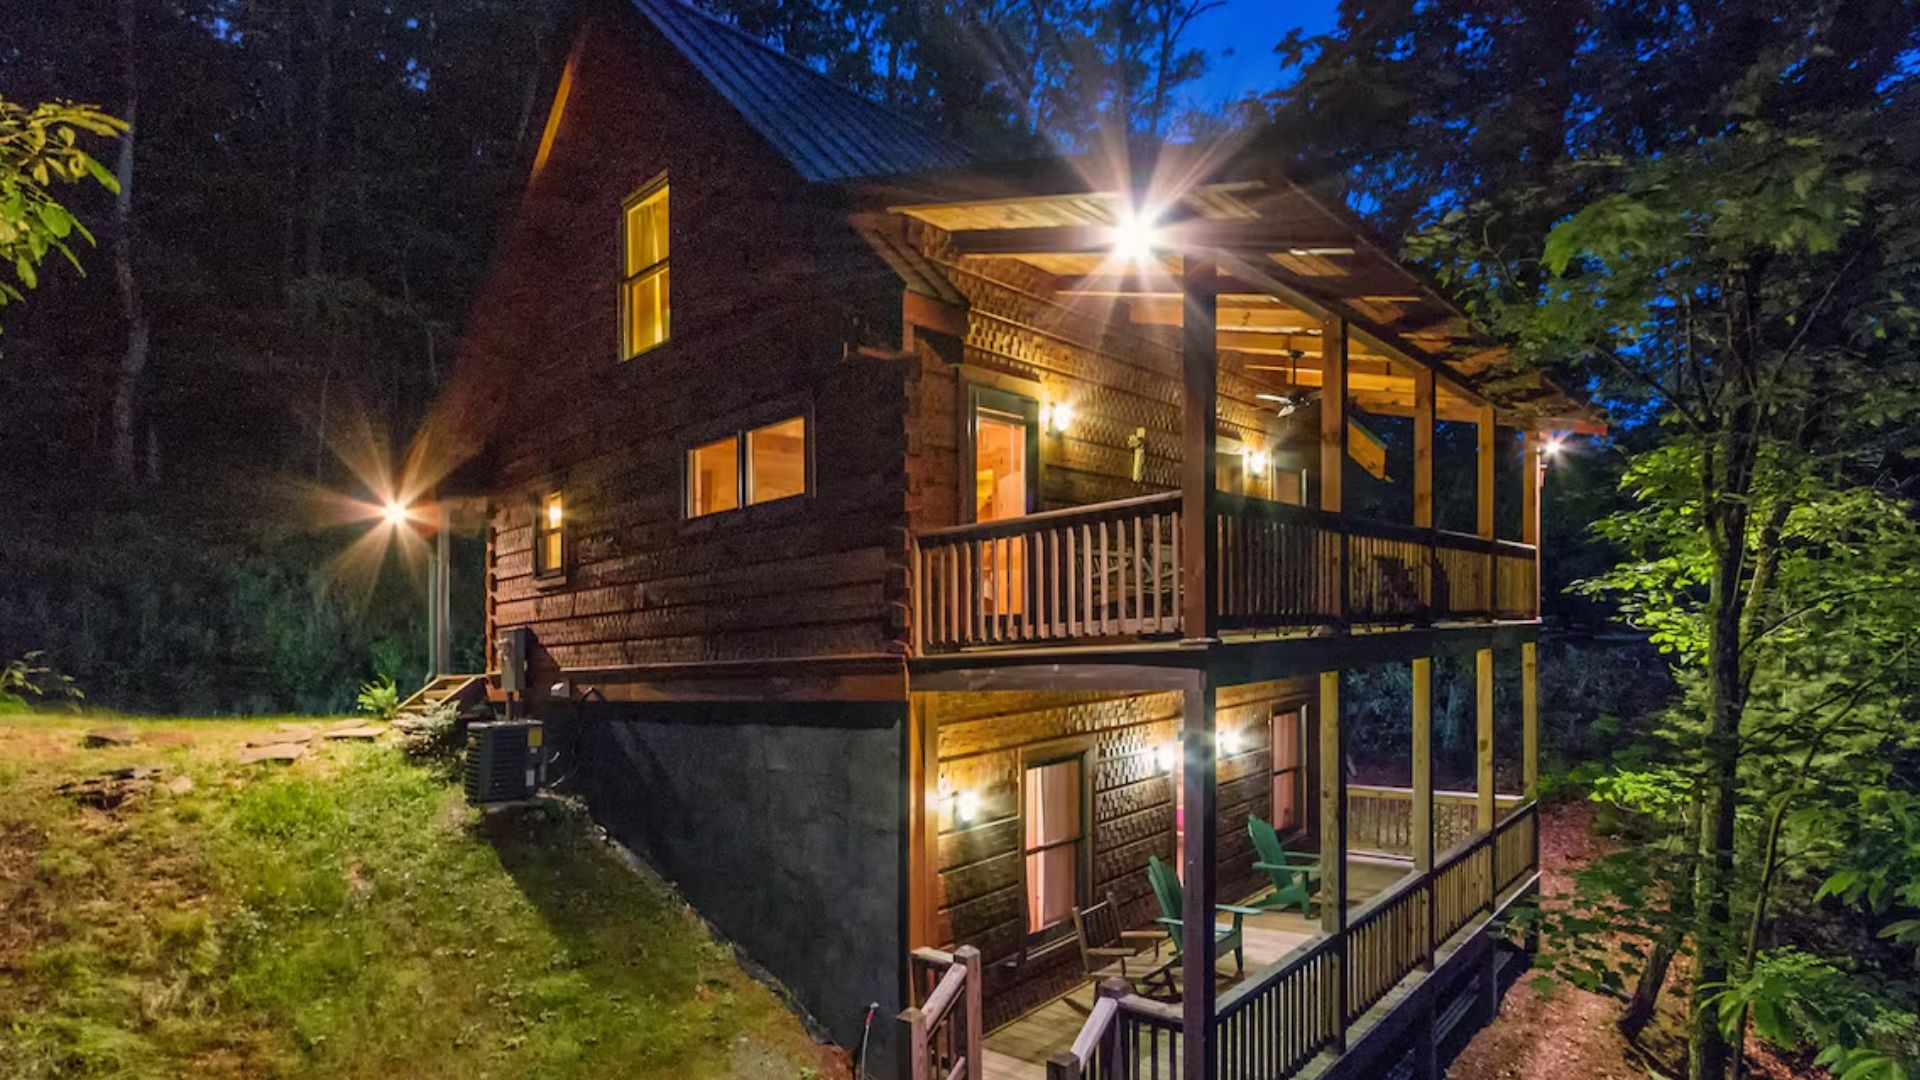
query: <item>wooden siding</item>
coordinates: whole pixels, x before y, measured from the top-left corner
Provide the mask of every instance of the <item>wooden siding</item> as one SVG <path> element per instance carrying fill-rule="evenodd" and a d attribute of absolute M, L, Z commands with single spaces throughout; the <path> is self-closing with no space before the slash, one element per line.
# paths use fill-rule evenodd
<path fill-rule="evenodd" d="M 953 253 L 949 234 L 918 221 L 908 223 L 909 237 L 970 303 L 960 367 L 935 349 L 920 349 L 907 408 L 910 519 L 915 530 L 962 523 L 959 479 L 965 384 L 972 382 L 1073 405 L 1075 417 L 1067 433 L 1041 435 L 1040 508 L 1070 507 L 1175 489 L 1180 477 L 1180 353 L 1177 328 L 1134 325 L 1111 301 L 1061 298 L 1051 276 L 1015 259 L 964 257 Z M 1221 351 L 1219 382 L 1220 435 L 1274 451 L 1275 461 L 1293 469 L 1311 464 L 1318 437 L 1317 404 L 1282 419 L 1254 396 L 1258 389 L 1244 376 L 1243 354 Z M 1147 453 L 1141 482 L 1133 482 L 1129 437 L 1144 427 Z"/>
<path fill-rule="evenodd" d="M 487 432 L 490 473 L 488 631 L 523 626 L 535 630 L 542 665 L 596 670 L 590 682 L 619 677 L 605 670 L 653 664 L 904 654 L 903 366 L 859 352 L 874 324 L 899 311 L 899 282 L 863 249 L 840 209 L 822 201 L 648 25 L 610 7 L 586 19 L 570 57 L 567 95 L 470 323 L 451 404 L 467 423 Z M 684 456 L 689 446 L 793 415 L 807 416 L 813 464 L 811 495 L 690 521 L 682 513 Z M 672 189 L 671 340 L 629 361 L 617 356 L 621 201 L 664 172 Z M 550 489 L 566 493 L 565 574 L 536 581 L 530 558 L 532 499 Z"/>
<path fill-rule="evenodd" d="M 1085 824 L 1092 859 L 1086 894 L 1094 901 L 1113 891 L 1130 926 L 1148 926 L 1158 913 L 1145 872 L 1149 854 L 1175 859 L 1173 778 L 1157 765 L 1156 750 L 1181 735 L 1179 693 L 1064 692 L 1060 693 L 988 692 L 919 694 L 922 719 L 937 731 L 937 793 L 976 792 L 980 810 L 968 824 L 954 821 L 954 798 L 938 799 L 933 899 L 935 939 L 947 945 L 970 944 L 980 948 L 987 964 L 988 1022 L 998 1024 L 1068 988 L 1080 978 L 1078 953 L 1070 937 L 1034 950 L 1027 946 L 1020 788 L 1025 755 L 1037 749 L 1086 747 L 1092 816 Z M 1222 898 L 1252 895 L 1265 879 L 1253 871 L 1247 817 L 1271 815 L 1270 714 L 1275 706 L 1304 699 L 1311 682 L 1291 680 L 1222 688 L 1216 705 L 1220 732 L 1238 732 L 1242 746 L 1219 766 L 1218 853 Z"/>

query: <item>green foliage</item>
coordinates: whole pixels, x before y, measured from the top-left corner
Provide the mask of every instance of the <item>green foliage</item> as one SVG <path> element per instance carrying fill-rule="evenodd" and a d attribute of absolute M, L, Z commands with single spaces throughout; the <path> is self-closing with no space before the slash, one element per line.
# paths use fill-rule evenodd
<path fill-rule="evenodd" d="M 1907 1080 L 1915 1061 L 1910 1055 L 1920 1043 L 1920 1022 L 1908 1004 L 1903 1008 L 1870 981 L 1842 970 L 1832 962 L 1794 947 L 1764 951 L 1744 979 L 1703 987 L 1702 1008 L 1710 1010 L 1729 1038 L 1736 1036 L 1748 1013 L 1759 1036 L 1783 1047 L 1813 1046 L 1820 1048 L 1821 1063 L 1830 1065 L 1838 1076 L 1874 1080 Z"/>
<path fill-rule="evenodd" d="M 396 682 L 389 676 L 381 675 L 361 685 L 355 700 L 356 708 L 362 713 L 380 721 L 391 720 L 398 710 L 400 697 Z"/>
<path fill-rule="evenodd" d="M 19 658 L 0 663 L 0 715 L 25 712 L 34 707 L 35 703 L 58 702 L 77 704 L 85 696 L 71 677 L 62 674 L 41 662 L 44 652 L 32 651 Z"/>
<path fill-rule="evenodd" d="M 54 197 L 55 185 L 74 185 L 90 178 L 109 191 L 119 191 L 115 177 L 81 147 L 80 134 L 116 137 L 127 131 L 127 124 L 93 107 L 65 102 L 48 102 L 29 107 L 0 96 L 0 262 L 11 267 L 15 282 L 0 281 L 0 307 L 25 298 L 21 290 L 37 288 L 38 268 L 50 252 L 58 252 L 78 270 L 82 269 L 68 241 L 75 236 L 91 245 L 95 239 L 77 217 Z"/>
<path fill-rule="evenodd" d="M 1818 889 L 1815 900 L 1834 895 L 1846 903 L 1862 905 L 1878 917 L 1895 910 L 1907 913 L 1879 928 L 1878 937 L 1913 948 L 1914 963 L 1920 967 L 1920 794 L 1901 790 L 1868 790 L 1860 793 L 1858 812 L 1842 822 L 1843 838 L 1841 850 L 1831 863 L 1834 868 Z"/>

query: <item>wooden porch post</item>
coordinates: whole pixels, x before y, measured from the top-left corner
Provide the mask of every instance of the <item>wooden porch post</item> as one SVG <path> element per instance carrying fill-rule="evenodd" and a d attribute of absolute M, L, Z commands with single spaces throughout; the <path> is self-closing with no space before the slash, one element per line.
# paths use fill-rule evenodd
<path fill-rule="evenodd" d="M 1343 477 L 1347 452 L 1348 428 L 1347 422 L 1348 402 L 1347 368 L 1348 364 L 1348 337 L 1346 321 L 1330 314 L 1323 323 L 1320 464 L 1321 477 L 1319 506 L 1322 511 L 1339 514 L 1343 506 Z M 1349 601 L 1346 534 L 1343 526 L 1335 565 L 1329 570 L 1338 582 L 1338 620 L 1342 625 L 1347 621 Z"/>
<path fill-rule="evenodd" d="M 1489 542 L 1496 538 L 1494 490 L 1495 484 L 1496 428 L 1494 412 L 1491 404 L 1481 404 L 1476 413 L 1476 536 Z M 1497 558 L 1490 544 L 1484 559 L 1487 610 L 1483 614 L 1492 619 L 1498 611 Z"/>
<path fill-rule="evenodd" d="M 1418 528 L 1431 530 L 1434 526 L 1434 484 L 1435 372 L 1430 367 L 1418 366 L 1414 373 L 1414 414 L 1413 419 L 1414 479 L 1413 524 Z M 1438 577 L 1436 545 L 1430 535 L 1425 542 L 1427 546 L 1427 569 L 1422 598 L 1426 621 L 1432 622 L 1435 616 L 1436 592 Z"/>
<path fill-rule="evenodd" d="M 1181 288 L 1183 296 L 1182 357 L 1183 378 L 1181 548 L 1184 554 L 1180 571 L 1182 632 L 1188 640 L 1214 639 L 1218 631 L 1218 565 L 1214 555 L 1218 508 L 1214 471 L 1217 446 L 1217 282 L 1216 261 L 1209 255 L 1183 255 Z"/>
<path fill-rule="evenodd" d="M 1216 1074 L 1212 1035 L 1215 1012 L 1213 935 L 1217 897 L 1216 862 L 1216 686 L 1204 671 L 1196 688 L 1184 690 L 1182 719 L 1184 763 L 1183 780 L 1185 827 L 1183 842 L 1184 882 L 1182 920 L 1182 954 L 1183 1076 L 1192 1080 L 1211 1080 Z"/>
<path fill-rule="evenodd" d="M 1495 820 L 1494 754 L 1494 681 L 1493 668 L 1494 656 L 1492 648 L 1482 648 L 1475 652 L 1476 682 L 1475 698 L 1477 728 L 1476 747 L 1477 759 L 1476 782 L 1476 824 L 1479 831 L 1486 832 L 1492 830 Z"/>
<path fill-rule="evenodd" d="M 1542 455 L 1543 445 L 1539 433 L 1529 430 L 1524 436 L 1522 460 L 1523 464 L 1522 499 L 1522 541 L 1534 547 L 1534 593 L 1531 599 L 1531 614 L 1537 618 L 1542 613 L 1541 592 L 1541 500 L 1544 475 Z"/>
<path fill-rule="evenodd" d="M 933 946 L 934 904 L 938 823 L 936 802 L 938 794 L 937 722 L 926 707 L 921 693 L 909 697 L 908 726 L 909 869 L 908 882 L 909 912 L 909 949 Z"/>
<path fill-rule="evenodd" d="M 1320 840 L 1322 931 L 1341 940 L 1336 953 L 1338 968 L 1333 980 L 1337 988 L 1334 1002 L 1328 1003 L 1335 1011 L 1336 1048 L 1344 1051 L 1348 985 L 1348 961 L 1346 950 L 1348 877 L 1345 864 L 1348 824 L 1348 792 L 1339 688 L 1341 671 L 1321 671 L 1318 689 L 1318 723 L 1320 747 Z"/>
<path fill-rule="evenodd" d="M 1419 657 L 1412 660 L 1412 789 L 1411 832 L 1413 867 L 1417 875 L 1428 875 L 1434 867 L 1435 846 L 1431 757 L 1432 673 L 1432 657 Z M 1430 891 L 1422 931 L 1424 956 L 1421 968 L 1432 970 L 1434 947 L 1433 934 L 1434 924 L 1432 898 Z"/>
<path fill-rule="evenodd" d="M 1524 796 L 1528 801 L 1539 798 L 1539 771 L 1538 767 L 1539 733 L 1538 669 L 1537 642 L 1529 640 L 1520 645 L 1523 725 L 1523 756 Z"/>

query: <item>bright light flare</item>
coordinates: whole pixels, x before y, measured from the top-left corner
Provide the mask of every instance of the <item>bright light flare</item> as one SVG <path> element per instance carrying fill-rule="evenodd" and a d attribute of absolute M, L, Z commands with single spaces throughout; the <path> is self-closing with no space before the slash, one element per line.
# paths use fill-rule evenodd
<path fill-rule="evenodd" d="M 1562 455 L 1566 447 L 1566 442 L 1562 437 L 1555 435 L 1550 435 L 1543 442 L 1540 451 L 1543 457 L 1549 460 L 1556 460 Z"/>
<path fill-rule="evenodd" d="M 1159 241 L 1158 220 L 1162 211 L 1154 208 L 1130 208 L 1122 214 L 1113 231 L 1112 247 L 1115 257 L 1124 262 L 1137 267 L 1147 266 L 1154 261 Z"/>
<path fill-rule="evenodd" d="M 382 508 L 381 516 L 388 525 L 397 528 L 405 524 L 411 517 L 410 508 L 405 504 L 397 500 L 388 500 Z"/>

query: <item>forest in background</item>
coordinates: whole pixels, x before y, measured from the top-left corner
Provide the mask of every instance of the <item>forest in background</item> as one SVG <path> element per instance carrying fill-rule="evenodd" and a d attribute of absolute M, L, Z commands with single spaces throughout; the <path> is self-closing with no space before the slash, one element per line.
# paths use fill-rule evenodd
<path fill-rule="evenodd" d="M 1680 1056 L 1701 1080 L 1740 1073 L 1736 1033 L 1751 1030 L 1855 1078 L 1906 1076 L 1920 1040 L 1910 975 L 1920 955 L 1920 754 L 1914 729 L 1920 552 L 1913 516 L 1920 270 L 1920 17 L 1912 0 L 1667 4 L 1652 0 L 1344 3 L 1332 34 L 1277 43 L 1282 88 L 1202 113 L 1185 92 L 1208 62 L 1183 34 L 1211 0 L 705 0 L 705 6 L 856 88 L 996 154 L 1236 133 L 1265 142 L 1454 291 L 1528 362 L 1603 400 L 1615 431 L 1553 467 L 1548 495 L 1548 617 L 1575 631 L 1542 649 L 1551 776 L 1608 803 L 1621 849 L 1585 874 L 1578 903 L 1547 915 L 1557 975 L 1621 1000 L 1623 1026 L 1638 1034 L 1668 987 L 1686 989 L 1697 1009 Z M 83 0 L 0 12 L 0 92 L 12 100 L 80 99 L 134 122 L 129 137 L 100 147 L 121 194 L 76 187 L 71 207 L 99 236 L 83 278 L 58 265 L 2 317 L 0 399 L 7 537 L 0 547 L 0 659 L 39 649 L 102 705 L 165 711 L 338 710 L 375 670 L 417 681 L 425 637 L 409 576 L 337 573 L 352 534 L 315 509 L 316 492 L 368 490 L 427 413 L 518 174 L 541 64 L 554 51 L 554 5 L 499 0 Z M 1357 749 L 1395 760 L 1406 688 L 1387 668 L 1354 679 Z M 1441 684 L 1440 740 L 1465 732 L 1466 698 L 1457 670 Z M 455 659 L 478 658 L 471 607 Z M 477 583 L 478 552 L 466 543 L 455 571 Z M 1401 492 L 1358 494 L 1395 507 Z"/>

